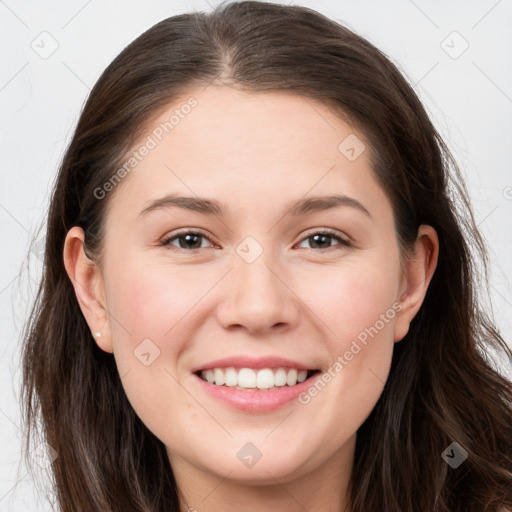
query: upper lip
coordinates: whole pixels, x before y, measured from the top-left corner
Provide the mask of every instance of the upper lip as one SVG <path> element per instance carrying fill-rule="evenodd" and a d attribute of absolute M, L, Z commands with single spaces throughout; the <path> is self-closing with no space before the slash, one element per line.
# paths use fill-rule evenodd
<path fill-rule="evenodd" d="M 202 364 L 192 369 L 193 374 L 194 373 L 201 370 L 206 370 L 216 368 L 226 368 L 230 367 L 241 368 L 252 368 L 256 369 L 267 368 L 278 368 L 282 367 L 295 368 L 301 370 L 314 370 L 317 368 L 289 359 L 275 356 L 253 357 L 245 355 L 240 356 L 234 356 L 220 359 Z"/>

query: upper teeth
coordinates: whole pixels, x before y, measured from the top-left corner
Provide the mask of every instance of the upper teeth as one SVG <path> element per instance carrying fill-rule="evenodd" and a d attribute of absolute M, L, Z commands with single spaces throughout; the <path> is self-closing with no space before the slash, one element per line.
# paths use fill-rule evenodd
<path fill-rule="evenodd" d="M 307 379 L 307 370 L 302 370 L 282 368 L 274 369 L 266 368 L 262 369 L 240 368 L 228 367 L 230 368 L 215 368 L 201 371 L 201 377 L 208 382 L 217 385 L 223 385 L 231 387 L 238 386 L 242 388 L 250 388 L 267 389 L 275 386 L 279 387 L 287 385 L 293 386 Z"/>

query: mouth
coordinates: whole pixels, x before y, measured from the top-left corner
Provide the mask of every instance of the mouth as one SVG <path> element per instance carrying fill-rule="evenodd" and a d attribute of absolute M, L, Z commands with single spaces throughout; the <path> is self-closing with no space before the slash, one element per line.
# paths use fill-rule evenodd
<path fill-rule="evenodd" d="M 202 380 L 217 387 L 226 388 L 231 388 L 243 391 L 251 390 L 256 391 L 275 391 L 287 387 L 294 387 L 310 379 L 321 371 L 317 369 L 304 369 L 285 367 L 263 368 L 235 367 L 232 366 L 228 367 L 217 367 L 206 369 L 201 369 L 193 372 Z"/>

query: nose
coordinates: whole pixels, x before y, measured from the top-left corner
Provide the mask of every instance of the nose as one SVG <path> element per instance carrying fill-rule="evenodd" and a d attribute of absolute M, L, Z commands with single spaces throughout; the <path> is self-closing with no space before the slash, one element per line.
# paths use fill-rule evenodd
<path fill-rule="evenodd" d="M 264 253 L 255 261 L 249 264 L 235 254 L 234 267 L 225 280 L 223 294 L 224 299 L 218 310 L 218 320 L 224 328 L 229 330 L 244 329 L 254 335 L 267 335 L 272 332 L 277 332 L 281 333 L 297 324 L 299 318 L 300 300 L 289 284 L 290 278 L 289 273 L 284 270 L 273 261 L 268 261 Z"/>

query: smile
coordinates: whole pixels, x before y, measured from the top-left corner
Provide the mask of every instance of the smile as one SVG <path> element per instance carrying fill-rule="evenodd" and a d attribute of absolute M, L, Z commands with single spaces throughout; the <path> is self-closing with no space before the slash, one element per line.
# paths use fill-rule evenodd
<path fill-rule="evenodd" d="M 285 406 L 293 404 L 301 393 L 306 391 L 322 375 L 320 370 L 279 366 L 275 366 L 253 368 L 246 366 L 241 367 L 231 366 L 211 366 L 206 369 L 200 369 L 193 372 L 193 377 L 203 393 L 217 401 L 233 409 L 247 413 L 268 413 Z"/>
<path fill-rule="evenodd" d="M 271 390 L 285 386 L 295 386 L 299 383 L 303 382 L 317 372 L 317 370 L 308 370 L 293 368 L 258 368 L 260 369 L 227 367 L 227 368 L 216 367 L 197 372 L 197 375 L 203 380 L 211 384 L 218 386 L 232 387 L 236 389 L 248 389 Z"/>

